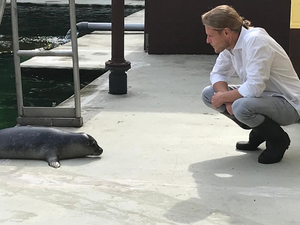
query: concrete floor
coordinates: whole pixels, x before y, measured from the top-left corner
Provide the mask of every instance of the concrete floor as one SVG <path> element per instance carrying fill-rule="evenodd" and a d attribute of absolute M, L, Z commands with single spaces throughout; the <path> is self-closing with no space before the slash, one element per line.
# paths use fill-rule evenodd
<path fill-rule="evenodd" d="M 216 57 L 204 55 L 149 55 L 143 51 L 143 34 L 131 34 L 126 45 L 126 60 L 131 61 L 132 67 L 128 72 L 128 95 L 108 95 L 108 72 L 82 90 L 82 112 L 84 120 L 84 126 L 80 128 L 63 128 L 75 132 L 86 132 L 93 136 L 104 150 L 102 157 L 64 160 L 60 169 L 54 169 L 48 166 L 46 162 L 25 160 L 0 160 L 0 224 L 6 225 L 19 224 L 75 224 L 96 225 L 100 224 L 119 225 L 143 225 L 184 224 L 217 225 L 290 225 L 299 224 L 300 194 L 299 168 L 300 154 L 299 124 L 284 127 L 291 137 L 292 142 L 281 163 L 270 165 L 262 165 L 257 162 L 257 158 L 264 146 L 258 151 L 247 153 L 235 151 L 235 141 L 247 139 L 248 131 L 242 130 L 231 121 L 209 109 L 201 101 L 201 91 L 209 82 L 209 73 Z M 97 36 L 98 44 L 94 42 L 97 49 L 102 39 L 106 40 L 106 35 L 92 34 Z M 89 40 L 94 37 L 83 37 L 80 41 Z M 72 98 L 62 104 L 72 104 Z M 233 82 L 239 81 L 234 77 Z"/>

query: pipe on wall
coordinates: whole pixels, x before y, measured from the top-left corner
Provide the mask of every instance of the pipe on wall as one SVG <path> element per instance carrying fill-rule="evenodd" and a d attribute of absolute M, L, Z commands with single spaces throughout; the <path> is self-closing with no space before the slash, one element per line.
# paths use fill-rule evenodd
<path fill-rule="evenodd" d="M 80 22 L 76 24 L 77 30 L 79 32 L 83 32 L 100 31 L 111 31 L 112 28 L 111 23 L 105 23 L 87 22 Z M 134 23 L 127 23 L 129 24 L 124 24 L 124 30 L 127 31 L 144 31 L 144 24 Z"/>

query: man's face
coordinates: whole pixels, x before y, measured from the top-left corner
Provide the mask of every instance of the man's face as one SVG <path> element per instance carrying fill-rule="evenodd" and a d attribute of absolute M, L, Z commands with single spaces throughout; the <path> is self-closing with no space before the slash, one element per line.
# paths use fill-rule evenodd
<path fill-rule="evenodd" d="M 229 48 L 230 44 L 227 35 L 226 36 L 224 30 L 220 31 L 222 32 L 219 32 L 210 27 L 206 26 L 205 25 L 205 29 L 207 36 L 206 42 L 211 45 L 214 49 L 216 53 L 219 53 L 228 48 Z"/>

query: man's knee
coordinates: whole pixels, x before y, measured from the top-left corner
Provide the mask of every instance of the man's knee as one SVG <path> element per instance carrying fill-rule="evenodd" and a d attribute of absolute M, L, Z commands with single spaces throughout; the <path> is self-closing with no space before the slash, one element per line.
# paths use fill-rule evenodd
<path fill-rule="evenodd" d="M 250 113 L 251 115 L 251 104 L 248 98 L 240 98 L 236 100 L 235 100 L 232 105 L 232 110 L 235 117 L 240 120 L 243 120 L 244 118 L 249 116 Z"/>
<path fill-rule="evenodd" d="M 202 91 L 201 98 L 202 96 L 202 101 L 205 103 L 211 103 L 211 99 L 214 93 L 214 90 L 212 86 L 209 86 L 205 87 Z"/>

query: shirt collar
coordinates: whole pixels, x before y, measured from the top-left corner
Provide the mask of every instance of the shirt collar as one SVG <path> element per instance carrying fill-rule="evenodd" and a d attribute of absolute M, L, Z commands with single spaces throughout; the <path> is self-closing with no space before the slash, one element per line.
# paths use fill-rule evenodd
<path fill-rule="evenodd" d="M 233 49 L 233 50 L 238 49 L 242 49 L 242 44 L 244 37 L 247 32 L 247 29 L 243 27 L 242 27 L 239 37 L 235 46 Z"/>

